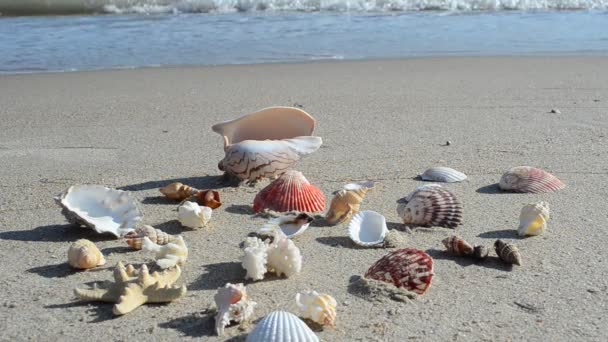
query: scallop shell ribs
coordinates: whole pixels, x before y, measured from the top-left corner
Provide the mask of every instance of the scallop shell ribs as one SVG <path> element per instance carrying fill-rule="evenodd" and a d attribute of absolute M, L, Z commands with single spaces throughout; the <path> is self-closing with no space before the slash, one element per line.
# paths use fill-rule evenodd
<path fill-rule="evenodd" d="M 402 219 L 404 224 L 427 227 L 436 226 L 450 228 L 455 228 L 462 223 L 462 218 L 463 208 L 461 203 L 455 195 L 449 191 L 438 186 L 427 186 L 417 189 L 412 193 L 398 201 L 397 212 Z"/>
<path fill-rule="evenodd" d="M 423 294 L 429 289 L 433 275 L 433 260 L 428 254 L 420 250 L 408 248 L 393 251 L 380 259 L 369 268 L 363 277 L 394 284 L 396 287 L 405 289 L 419 294 Z"/>

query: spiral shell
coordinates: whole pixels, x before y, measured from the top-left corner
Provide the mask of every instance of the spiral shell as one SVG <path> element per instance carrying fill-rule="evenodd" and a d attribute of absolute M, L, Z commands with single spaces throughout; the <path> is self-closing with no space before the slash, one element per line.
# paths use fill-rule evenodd
<path fill-rule="evenodd" d="M 460 236 L 454 235 L 447 238 L 442 241 L 448 252 L 455 255 L 460 256 L 464 256 L 473 254 L 474 248 Z"/>
<path fill-rule="evenodd" d="M 94 243 L 85 239 L 80 239 L 71 244 L 68 251 L 68 262 L 70 266 L 79 269 L 89 269 L 97 266 L 104 265 L 106 261 L 103 255 Z"/>
<path fill-rule="evenodd" d="M 168 185 L 159 189 L 160 192 L 168 198 L 172 200 L 181 201 L 186 199 L 192 196 L 199 191 L 199 190 L 179 182 L 175 182 Z"/>
<path fill-rule="evenodd" d="M 520 224 L 518 228 L 518 233 L 520 236 L 533 235 L 539 235 L 543 233 L 547 226 L 547 222 L 550 216 L 549 204 L 543 201 L 541 202 L 528 204 L 523 207 L 520 214 Z"/>
<path fill-rule="evenodd" d="M 504 262 L 508 264 L 513 264 L 521 266 L 522 264 L 521 255 L 518 248 L 513 244 L 505 242 L 501 240 L 497 240 L 494 245 L 496 253 L 500 259 Z"/>
<path fill-rule="evenodd" d="M 556 191 L 565 188 L 565 184 L 555 176 L 541 169 L 527 166 L 519 166 L 511 169 L 502 176 L 499 183 L 499 187 L 503 190 L 508 190 L 516 192 L 531 193 L 540 193 Z"/>
<path fill-rule="evenodd" d="M 127 244 L 134 249 L 138 250 L 142 249 L 143 239 L 144 237 L 148 237 L 151 241 L 158 245 L 165 245 L 175 240 L 176 236 L 171 235 L 164 232 L 151 226 L 147 225 L 143 225 L 143 226 L 136 228 L 135 231 L 129 233 L 125 236 Z"/>
<path fill-rule="evenodd" d="M 426 227 L 435 226 L 450 228 L 455 228 L 462 223 L 462 216 L 463 208 L 461 203 L 455 195 L 449 191 L 437 185 L 433 186 L 428 185 L 417 189 L 398 201 L 397 212 L 402 219 L 404 224 L 422 226 Z"/>
<path fill-rule="evenodd" d="M 325 204 L 325 197 L 320 189 L 310 184 L 300 171 L 290 170 L 282 174 L 282 175 L 259 192 L 255 197 L 253 205 L 254 212 L 258 213 L 266 209 L 272 210 L 278 212 L 288 212 L 292 211 L 305 212 L 319 212 L 324 210 Z"/>
<path fill-rule="evenodd" d="M 428 169 L 420 175 L 420 178 L 425 181 L 444 182 L 450 183 L 455 182 L 460 182 L 466 180 L 467 176 L 461 172 L 448 167 L 435 167 Z"/>
<path fill-rule="evenodd" d="M 373 264 L 365 273 L 364 277 L 393 284 L 397 287 L 412 291 L 418 294 L 423 294 L 429 289 L 433 275 L 433 260 L 428 254 L 420 250 L 409 248 L 405 248 L 396 250 L 386 255 Z"/>
<path fill-rule="evenodd" d="M 330 204 L 330 206 L 325 218 L 327 222 L 332 225 L 338 224 L 349 220 L 354 214 L 358 213 L 361 203 L 369 190 L 373 188 L 374 183 L 370 181 L 368 182 L 346 184 L 341 190 L 335 192 Z"/>

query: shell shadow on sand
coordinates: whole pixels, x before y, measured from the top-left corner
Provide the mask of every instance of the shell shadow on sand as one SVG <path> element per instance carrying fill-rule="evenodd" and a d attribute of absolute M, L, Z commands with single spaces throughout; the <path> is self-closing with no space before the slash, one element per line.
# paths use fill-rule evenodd
<path fill-rule="evenodd" d="M 477 236 L 481 238 L 488 239 L 523 239 L 523 237 L 519 236 L 516 229 L 505 229 L 503 230 L 497 230 L 485 232 L 478 234 Z"/>
<path fill-rule="evenodd" d="M 508 264 L 503 263 L 498 257 L 494 256 L 490 256 L 484 260 L 477 260 L 470 257 L 462 257 L 449 254 L 447 251 L 443 250 L 429 249 L 425 251 L 435 260 L 449 260 L 454 262 L 463 267 L 475 266 L 489 268 L 499 270 L 499 271 L 510 272 L 513 270 L 513 266 Z"/>
<path fill-rule="evenodd" d="M 242 267 L 240 262 L 222 262 L 218 263 L 203 265 L 204 273 L 198 277 L 195 281 L 188 285 L 188 289 L 192 291 L 201 290 L 214 290 L 225 285 L 227 283 L 237 283 L 242 282 L 246 271 Z"/>
<path fill-rule="evenodd" d="M 336 247 L 356 249 L 369 249 L 375 247 L 368 247 L 360 246 L 354 243 L 349 237 L 345 236 L 336 236 L 334 237 L 319 237 L 315 239 L 317 241 L 322 244 L 332 247 Z"/>
<path fill-rule="evenodd" d="M 87 228 L 83 228 L 69 223 L 67 224 L 59 224 L 40 226 L 33 229 L 10 231 L 0 233 L 0 239 L 8 240 L 23 241 L 63 242 L 71 242 L 80 239 L 87 239 L 93 241 L 99 241 L 114 240 L 117 238 L 110 234 L 97 234 L 94 230 Z"/>
<path fill-rule="evenodd" d="M 494 183 L 489 185 L 483 186 L 477 189 L 476 191 L 477 193 L 486 194 L 508 194 L 509 192 L 501 190 L 498 183 Z"/>
<path fill-rule="evenodd" d="M 215 312 L 211 310 L 204 311 L 206 312 L 191 314 L 186 316 L 173 319 L 167 322 L 158 324 L 160 328 L 179 330 L 184 336 L 189 337 L 200 338 L 206 336 L 214 336 L 215 322 L 214 318 Z"/>
<path fill-rule="evenodd" d="M 58 264 L 48 265 L 27 269 L 29 270 L 25 271 L 29 273 L 34 273 L 46 278 L 62 278 L 80 272 L 74 269 L 66 262 Z"/>
<path fill-rule="evenodd" d="M 235 214 L 246 215 L 253 215 L 255 214 L 252 207 L 249 205 L 242 205 L 232 204 L 224 209 L 226 212 Z"/>
<path fill-rule="evenodd" d="M 53 304 L 44 306 L 44 308 L 49 309 L 63 309 L 77 307 L 87 307 L 87 312 L 92 313 L 95 317 L 92 321 L 88 321 L 88 323 L 98 323 L 108 321 L 117 317 L 112 312 L 114 304 L 113 303 L 97 302 L 93 303 L 85 301 L 77 301 L 69 303 L 61 304 Z"/>
<path fill-rule="evenodd" d="M 232 179 L 228 178 L 223 175 L 208 175 L 200 177 L 178 178 L 165 180 L 151 181 L 128 185 L 117 188 L 118 190 L 139 191 L 161 188 L 172 183 L 179 182 L 198 189 L 216 189 L 239 186 L 239 184 Z"/>

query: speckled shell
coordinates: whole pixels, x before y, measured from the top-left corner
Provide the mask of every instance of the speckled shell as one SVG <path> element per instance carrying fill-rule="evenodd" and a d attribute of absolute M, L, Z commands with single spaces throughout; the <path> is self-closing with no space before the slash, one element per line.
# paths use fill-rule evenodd
<path fill-rule="evenodd" d="M 103 255 L 94 243 L 85 239 L 80 239 L 71 244 L 68 251 L 68 262 L 70 266 L 79 269 L 89 269 L 97 266 L 104 265 L 106 261 Z"/>
<path fill-rule="evenodd" d="M 409 248 L 396 250 L 384 256 L 371 266 L 364 275 L 365 278 L 369 278 L 393 284 L 397 287 L 412 291 L 418 294 L 423 294 L 429 289 L 433 275 L 433 260 L 428 254 L 420 250 Z"/>
<path fill-rule="evenodd" d="M 460 182 L 466 180 L 467 176 L 463 173 L 454 169 L 447 167 L 434 167 L 428 169 L 420 175 L 420 178 L 425 181 L 444 182 L 450 183 L 455 182 Z"/>
<path fill-rule="evenodd" d="M 159 189 L 160 192 L 168 198 L 172 200 L 181 201 L 186 199 L 192 196 L 199 191 L 199 190 L 184 184 L 177 182 L 176 183 L 172 183 L 166 186 Z"/>
<path fill-rule="evenodd" d="M 505 242 L 501 240 L 497 240 L 494 245 L 496 253 L 500 259 L 504 262 L 508 264 L 513 264 L 521 266 L 522 262 L 521 256 L 518 248 L 513 244 Z"/>
<path fill-rule="evenodd" d="M 382 245 L 388 230 L 385 217 L 382 215 L 374 211 L 362 211 L 353 216 L 348 226 L 348 230 L 349 236 L 353 242 L 360 246 L 369 247 Z"/>
<path fill-rule="evenodd" d="M 253 205 L 253 210 L 257 213 L 267 209 L 279 212 L 288 212 L 293 211 L 314 213 L 323 211 L 325 206 L 325 197 L 320 189 L 310 184 L 300 171 L 291 170 L 286 172 L 259 192 L 255 197 Z"/>
<path fill-rule="evenodd" d="M 542 201 L 541 202 L 528 204 L 523 207 L 520 214 L 520 224 L 518 228 L 518 235 L 522 236 L 531 235 L 539 235 L 543 233 L 547 226 L 547 222 L 550 216 L 549 203 Z"/>
<path fill-rule="evenodd" d="M 371 182 L 354 183 L 346 184 L 343 189 L 335 192 L 330 204 L 329 209 L 325 217 L 326 221 L 331 225 L 338 224 L 349 220 L 352 216 L 358 212 L 362 201 L 368 191 L 373 188 L 374 183 L 370 181 Z"/>
<path fill-rule="evenodd" d="M 135 231 L 129 233 L 125 236 L 127 244 L 134 249 L 138 250 L 142 249 L 143 238 L 147 237 L 156 244 L 160 245 L 164 245 L 175 240 L 176 236 L 171 235 L 164 232 L 151 226 L 147 225 L 143 225 L 143 226 L 136 228 Z"/>
<path fill-rule="evenodd" d="M 426 186 L 418 189 L 398 201 L 397 212 L 402 219 L 404 224 L 409 225 L 426 226 L 424 227 L 437 226 L 451 228 L 455 228 L 462 223 L 462 218 L 463 208 L 461 203 L 455 195 L 449 191 L 439 186 Z"/>
<path fill-rule="evenodd" d="M 555 176 L 541 169 L 527 166 L 519 166 L 511 169 L 502 176 L 499 183 L 499 187 L 504 190 L 527 193 L 540 193 L 556 191 L 565 188 L 565 184 Z"/>
<path fill-rule="evenodd" d="M 447 238 L 442 241 L 448 252 L 452 254 L 460 256 L 464 256 L 473 254 L 474 248 L 460 236 L 454 235 Z"/>
<path fill-rule="evenodd" d="M 274 311 L 260 320 L 256 326 L 246 338 L 246 342 L 318 342 L 319 338 L 314 333 L 303 321 L 293 314 L 283 311 Z"/>

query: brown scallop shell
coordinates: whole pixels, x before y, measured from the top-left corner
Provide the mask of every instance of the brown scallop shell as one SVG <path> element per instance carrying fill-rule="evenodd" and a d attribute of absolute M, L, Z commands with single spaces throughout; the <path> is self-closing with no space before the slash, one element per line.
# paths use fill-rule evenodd
<path fill-rule="evenodd" d="M 556 191 L 565 188 L 565 184 L 555 176 L 544 170 L 527 166 L 519 166 L 511 169 L 502 176 L 499 183 L 499 187 L 504 190 L 527 193 L 540 193 Z"/>
<path fill-rule="evenodd" d="M 278 212 L 288 212 L 292 211 L 313 213 L 323 211 L 325 207 L 325 197 L 321 190 L 313 185 L 311 185 L 301 172 L 293 170 L 289 170 L 259 192 L 255 197 L 253 205 L 253 210 L 257 213 L 266 209 Z"/>
<path fill-rule="evenodd" d="M 429 289 L 433 275 L 433 260 L 428 254 L 420 250 L 409 248 L 396 250 L 386 255 L 373 264 L 367 271 L 363 277 L 368 278 L 393 284 L 397 287 L 412 291 L 418 294 L 423 294 Z"/>

